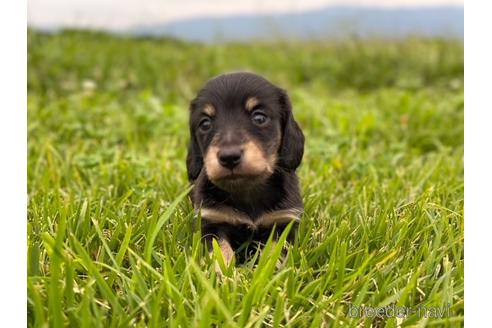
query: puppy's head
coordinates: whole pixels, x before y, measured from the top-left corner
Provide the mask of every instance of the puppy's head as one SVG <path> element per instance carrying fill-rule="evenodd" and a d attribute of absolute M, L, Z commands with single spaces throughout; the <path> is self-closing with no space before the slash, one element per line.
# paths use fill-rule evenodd
<path fill-rule="evenodd" d="M 291 103 L 285 91 L 277 87 L 258 75 L 241 72 L 221 75 L 207 82 L 190 105 L 190 132 L 191 136 L 187 160 L 188 177 L 191 181 L 195 180 L 202 171 L 212 183 L 226 190 L 250 186 L 260 183 L 269 177 L 276 169 L 295 170 L 299 165 L 303 155 L 304 137 L 292 114 Z"/>

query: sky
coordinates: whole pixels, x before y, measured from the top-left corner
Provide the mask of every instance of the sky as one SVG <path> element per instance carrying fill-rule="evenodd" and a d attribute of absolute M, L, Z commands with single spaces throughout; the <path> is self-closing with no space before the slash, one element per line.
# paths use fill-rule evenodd
<path fill-rule="evenodd" d="M 225 16 L 237 14 L 247 14 L 260 13 L 265 14 L 306 11 L 333 5 L 357 5 L 387 7 L 415 7 L 445 5 L 454 5 L 463 6 L 463 0 L 243 0 L 239 1 L 225 0 L 125 0 L 28 0 L 28 25 L 35 27 L 46 28 L 67 27 L 90 28 L 117 30 L 122 30 L 138 26 L 156 24 L 203 16 Z"/>

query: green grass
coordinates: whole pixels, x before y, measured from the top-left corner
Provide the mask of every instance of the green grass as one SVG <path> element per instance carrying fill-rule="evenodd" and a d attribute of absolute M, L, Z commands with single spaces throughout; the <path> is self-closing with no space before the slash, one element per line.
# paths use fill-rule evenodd
<path fill-rule="evenodd" d="M 360 41 L 202 45 L 164 39 L 135 39 L 72 31 L 50 36 L 28 31 L 28 322 L 30 326 L 117 327 L 228 327 L 413 326 L 462 326 L 464 313 L 463 202 L 463 43 L 442 40 Z M 237 69 L 254 70 L 289 90 L 296 116 L 306 135 L 306 155 L 299 170 L 305 209 L 297 240 L 291 247 L 283 269 L 276 267 L 281 247 L 268 246 L 257 260 L 225 269 L 223 279 L 216 278 L 214 260 L 204 256 L 199 233 L 192 230 L 193 211 L 188 197 L 185 163 L 187 138 L 187 104 L 203 81 L 221 72 Z M 448 318 L 420 318 L 416 313 L 404 319 L 352 318 L 347 315 L 349 305 L 382 306 L 393 305 L 417 308 L 451 305 Z"/>

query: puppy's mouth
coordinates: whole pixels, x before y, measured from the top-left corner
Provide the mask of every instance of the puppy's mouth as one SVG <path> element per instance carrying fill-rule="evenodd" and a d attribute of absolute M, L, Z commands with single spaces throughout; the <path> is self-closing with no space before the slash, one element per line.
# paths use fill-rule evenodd
<path fill-rule="evenodd" d="M 242 188 L 251 190 L 264 182 L 273 174 L 276 160 L 276 156 L 274 155 L 267 157 L 258 145 L 250 141 L 243 145 L 241 152 L 234 152 L 226 148 L 219 149 L 219 147 L 212 145 L 208 150 L 204 160 L 204 165 L 207 176 L 211 182 L 220 188 L 230 192 L 241 192 Z"/>
<path fill-rule="evenodd" d="M 255 187 L 262 184 L 271 175 L 267 172 L 262 172 L 257 174 L 245 173 L 238 170 L 227 170 L 227 172 L 223 172 L 219 177 L 215 177 L 211 180 L 213 184 L 224 190 L 232 192 L 236 192 L 241 191 L 241 189 L 247 190 Z"/>
<path fill-rule="evenodd" d="M 224 170 L 220 176 L 221 177 L 215 177 L 214 182 L 231 182 L 231 183 L 235 182 L 239 183 L 240 182 L 247 182 L 252 183 L 260 181 L 265 179 L 268 174 L 266 172 L 262 172 L 257 174 L 247 173 L 241 172 L 240 170 L 236 170 Z"/>

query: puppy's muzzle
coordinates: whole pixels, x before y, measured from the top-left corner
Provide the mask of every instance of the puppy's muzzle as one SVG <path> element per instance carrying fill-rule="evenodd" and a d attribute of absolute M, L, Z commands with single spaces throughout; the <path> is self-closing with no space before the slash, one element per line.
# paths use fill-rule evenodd
<path fill-rule="evenodd" d="M 241 160 L 243 156 L 243 150 L 241 147 L 237 146 L 228 146 L 226 147 L 222 147 L 217 153 L 218 160 L 221 166 L 231 170 L 238 166 L 241 162 Z"/>

